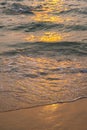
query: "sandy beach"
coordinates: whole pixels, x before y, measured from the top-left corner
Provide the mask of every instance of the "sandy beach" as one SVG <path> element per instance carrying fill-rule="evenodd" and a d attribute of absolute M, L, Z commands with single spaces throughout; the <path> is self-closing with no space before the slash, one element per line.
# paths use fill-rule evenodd
<path fill-rule="evenodd" d="M 73 102 L 70 103 L 56 104 L 49 105 L 37 107 L 36 108 L 32 108 L 20 110 L 15 111 L 7 112 L 0 113 L 0 130 L 87 130 L 87 99 L 80 99 L 80 100 Z"/>

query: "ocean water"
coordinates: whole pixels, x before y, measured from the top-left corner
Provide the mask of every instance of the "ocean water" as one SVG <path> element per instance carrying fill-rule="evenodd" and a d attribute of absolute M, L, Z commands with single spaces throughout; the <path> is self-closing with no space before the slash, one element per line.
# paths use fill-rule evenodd
<path fill-rule="evenodd" d="M 87 97 L 87 0 L 0 0 L 0 112 L 20 109 L 39 106 L 48 104 L 57 103 L 71 102 L 78 99 L 82 98 Z"/>

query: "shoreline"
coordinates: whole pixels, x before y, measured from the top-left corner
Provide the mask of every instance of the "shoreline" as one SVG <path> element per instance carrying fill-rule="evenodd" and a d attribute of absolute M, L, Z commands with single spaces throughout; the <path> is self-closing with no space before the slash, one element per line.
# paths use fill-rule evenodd
<path fill-rule="evenodd" d="M 53 104 L 49 105 L 35 107 L 27 109 L 15 110 L 17 111 L 1 112 L 0 115 L 0 129 L 3 130 L 86 130 L 87 128 L 87 98 L 82 98 L 84 99 L 80 99 L 73 102 Z"/>
<path fill-rule="evenodd" d="M 55 104 L 56 105 L 67 104 L 79 101 L 80 100 L 82 100 L 87 99 L 87 97 L 81 97 L 76 99 L 75 99 L 71 101 L 59 102 L 55 102 L 50 104 L 46 104 L 40 105 L 29 107 L 19 108 L 14 110 L 0 111 L 0 115 L 2 113 L 14 112 L 22 110 L 24 110 L 29 109 L 27 110 L 32 109 L 33 109 L 41 107 L 43 107 Z"/>

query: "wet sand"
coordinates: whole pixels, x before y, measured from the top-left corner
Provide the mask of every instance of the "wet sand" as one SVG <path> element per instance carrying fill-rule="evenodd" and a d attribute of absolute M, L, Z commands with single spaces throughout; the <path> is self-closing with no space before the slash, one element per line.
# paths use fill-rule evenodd
<path fill-rule="evenodd" d="M 87 99 L 85 98 L 86 99 L 81 99 L 77 101 L 69 103 L 58 104 L 54 104 L 50 105 L 42 106 L 39 107 L 26 109 L 20 110 L 15 111 L 7 112 L 0 113 L 0 130 L 87 130 Z"/>

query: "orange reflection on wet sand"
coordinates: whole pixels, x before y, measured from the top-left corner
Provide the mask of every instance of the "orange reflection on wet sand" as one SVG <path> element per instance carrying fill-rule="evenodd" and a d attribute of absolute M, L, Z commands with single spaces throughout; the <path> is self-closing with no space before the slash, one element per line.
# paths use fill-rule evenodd
<path fill-rule="evenodd" d="M 53 105 L 44 106 L 43 111 L 47 112 L 51 112 L 52 114 L 57 108 L 58 110 L 59 105 L 57 104 L 51 104 Z"/>
<path fill-rule="evenodd" d="M 57 116 L 56 115 L 56 110 L 57 112 L 59 108 L 60 111 L 61 107 L 60 104 L 51 104 L 53 105 L 48 105 L 43 107 L 42 112 L 43 117 L 44 116 L 44 118 L 43 118 L 45 122 L 47 122 L 49 123 L 47 124 L 52 123 L 56 120 Z M 58 118 L 60 118 L 61 114 L 62 113 L 59 114 L 58 112 Z M 59 122 L 58 125 L 60 125 Z M 43 115 L 43 114 L 44 114 L 44 115 Z"/>

